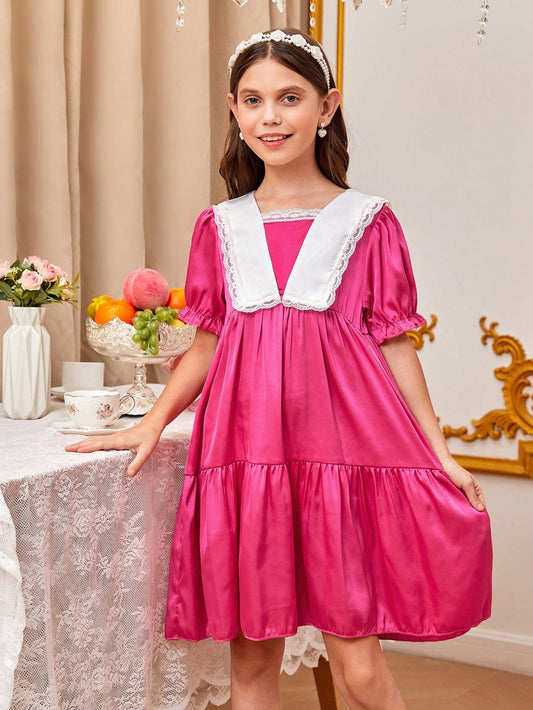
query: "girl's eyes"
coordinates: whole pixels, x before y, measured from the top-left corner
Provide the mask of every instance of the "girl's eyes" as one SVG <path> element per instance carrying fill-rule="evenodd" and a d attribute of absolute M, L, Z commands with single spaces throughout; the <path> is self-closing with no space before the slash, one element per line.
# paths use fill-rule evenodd
<path fill-rule="evenodd" d="M 288 95 L 283 97 L 283 101 L 288 104 L 294 104 L 299 101 L 299 97 L 292 95 Z M 245 99 L 243 103 L 254 106 L 259 104 L 261 102 L 257 97 L 251 96 Z"/>

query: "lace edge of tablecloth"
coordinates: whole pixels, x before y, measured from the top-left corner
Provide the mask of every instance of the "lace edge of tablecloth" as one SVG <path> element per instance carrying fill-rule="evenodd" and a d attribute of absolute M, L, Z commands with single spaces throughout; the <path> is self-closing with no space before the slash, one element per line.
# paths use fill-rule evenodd
<path fill-rule="evenodd" d="M 14 674 L 21 649 L 26 620 L 24 602 L 22 591 L 22 579 L 16 549 L 16 535 L 14 525 L 8 508 L 0 490 L 0 710 L 9 710 L 12 698 L 14 683 Z"/>
<path fill-rule="evenodd" d="M 281 671 L 291 675 L 295 674 L 302 665 L 311 668 L 317 667 L 321 657 L 328 659 L 321 632 L 313 627 L 302 626 L 298 628 L 298 633 L 294 636 L 285 639 L 285 650 L 282 662 Z M 228 684 L 221 679 L 214 677 L 209 678 L 204 677 L 199 686 L 200 690 L 190 695 L 185 704 L 180 705 L 172 710 L 205 710 L 210 703 L 218 707 L 223 705 L 230 699 L 230 689 Z"/>

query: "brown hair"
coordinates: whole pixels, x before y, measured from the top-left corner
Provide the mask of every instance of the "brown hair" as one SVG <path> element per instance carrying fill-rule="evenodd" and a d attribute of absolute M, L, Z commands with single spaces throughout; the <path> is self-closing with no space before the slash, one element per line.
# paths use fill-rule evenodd
<path fill-rule="evenodd" d="M 231 73 L 230 90 L 236 101 L 238 84 L 244 73 L 253 63 L 266 58 L 272 58 L 300 75 L 313 85 L 322 98 L 328 91 L 327 82 L 321 67 L 305 50 L 286 42 L 265 41 L 254 44 L 247 48 L 237 57 Z M 265 172 L 264 163 L 239 137 L 239 126 L 230 110 L 230 121 L 219 171 L 225 182 L 229 198 L 235 198 L 258 188 L 264 177 Z M 315 141 L 315 155 L 319 168 L 326 177 L 340 187 L 347 189 L 346 175 L 349 159 L 347 148 L 347 135 L 342 110 L 338 107 L 328 127 L 326 137 Z M 287 35 L 301 34 L 310 45 L 320 46 L 314 39 L 298 30 L 288 28 L 283 30 Z M 331 88 L 335 86 L 330 68 Z"/>

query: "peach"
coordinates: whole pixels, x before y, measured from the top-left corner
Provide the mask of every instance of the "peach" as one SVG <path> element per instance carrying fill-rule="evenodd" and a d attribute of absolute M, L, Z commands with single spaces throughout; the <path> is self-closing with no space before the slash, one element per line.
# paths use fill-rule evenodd
<path fill-rule="evenodd" d="M 169 298 L 169 285 L 166 279 L 158 272 L 152 269 L 144 268 L 132 272 L 127 276 L 124 282 L 123 291 L 124 299 L 129 303 L 139 310 L 149 309 L 153 310 L 158 306 L 165 306 Z"/>

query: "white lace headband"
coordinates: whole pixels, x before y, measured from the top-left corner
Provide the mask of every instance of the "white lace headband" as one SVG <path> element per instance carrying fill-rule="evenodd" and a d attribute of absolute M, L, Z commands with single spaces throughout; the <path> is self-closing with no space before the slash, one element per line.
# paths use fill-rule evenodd
<path fill-rule="evenodd" d="M 247 48 L 255 44 L 268 41 L 283 42 L 294 45 L 302 49 L 311 55 L 317 62 L 320 66 L 324 74 L 327 83 L 328 91 L 331 87 L 330 74 L 328 66 L 322 51 L 320 47 L 309 43 L 301 34 L 297 34 L 289 35 L 281 30 L 276 30 L 269 33 L 257 33 L 252 35 L 248 40 L 240 42 L 237 46 L 234 53 L 230 58 L 228 65 L 230 72 L 230 77 L 234 65 L 239 55 Z"/>

